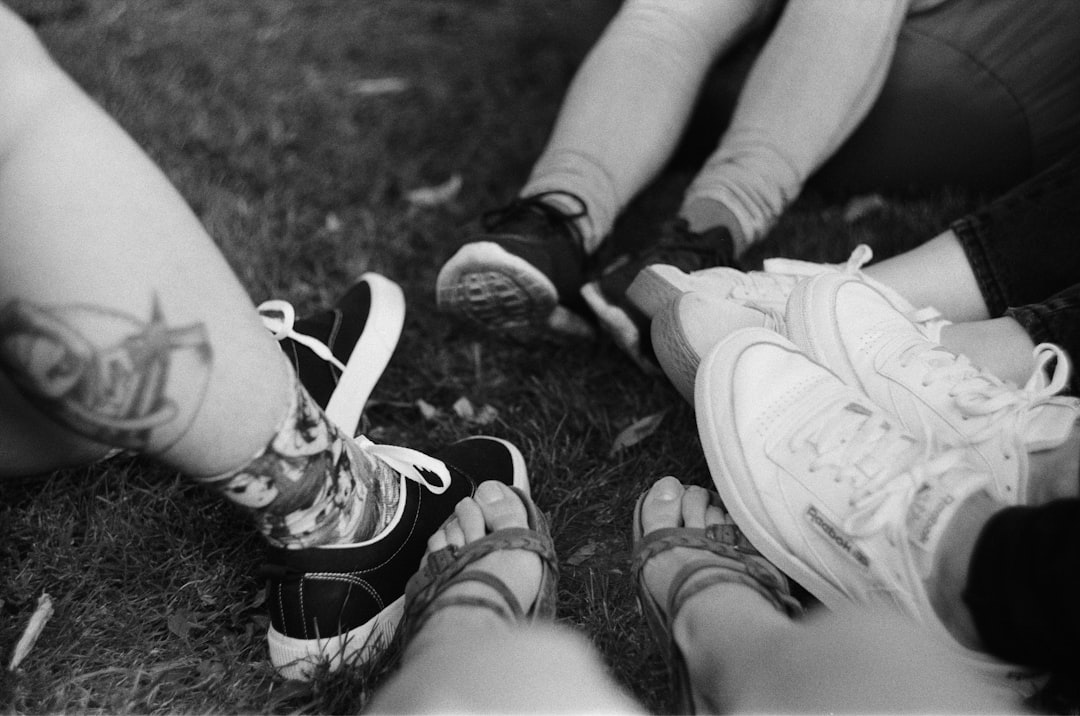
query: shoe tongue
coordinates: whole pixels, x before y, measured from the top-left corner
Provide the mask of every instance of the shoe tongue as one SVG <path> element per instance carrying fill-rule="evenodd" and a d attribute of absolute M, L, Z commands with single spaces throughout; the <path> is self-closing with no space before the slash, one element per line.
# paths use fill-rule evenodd
<path fill-rule="evenodd" d="M 1024 421 L 1022 440 L 1028 452 L 1037 452 L 1058 447 L 1066 441 L 1077 421 L 1079 411 L 1075 400 L 1064 398 L 1045 402 L 1029 412 Z"/>
<path fill-rule="evenodd" d="M 956 511 L 969 496 L 987 487 L 988 476 L 973 471 L 965 466 L 958 465 L 940 476 L 925 482 L 919 487 L 907 512 L 906 523 L 908 537 L 920 576 L 925 579 L 930 573 L 938 543 Z"/>

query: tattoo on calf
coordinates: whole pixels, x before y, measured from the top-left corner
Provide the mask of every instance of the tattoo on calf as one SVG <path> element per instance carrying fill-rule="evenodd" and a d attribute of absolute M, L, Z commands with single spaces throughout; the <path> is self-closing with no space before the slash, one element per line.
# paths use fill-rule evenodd
<path fill-rule="evenodd" d="M 209 378 L 212 352 L 204 325 L 198 323 L 173 329 L 166 325 L 156 295 L 148 322 L 117 311 L 85 305 L 46 306 L 16 299 L 0 308 L 0 366 L 28 398 L 59 423 L 84 436 L 103 443 L 143 451 L 162 452 L 184 434 L 200 403 Z M 177 389 L 172 383 L 178 370 L 184 372 L 183 405 L 169 395 Z"/>

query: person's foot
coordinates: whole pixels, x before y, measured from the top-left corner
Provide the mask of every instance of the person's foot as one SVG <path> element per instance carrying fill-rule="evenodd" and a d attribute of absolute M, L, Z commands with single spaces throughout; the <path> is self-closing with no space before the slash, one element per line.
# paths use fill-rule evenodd
<path fill-rule="evenodd" d="M 370 394 L 386 368 L 400 338 L 406 310 L 403 292 L 395 282 L 376 273 L 365 273 L 330 309 L 298 319 L 292 305 L 282 300 L 269 300 L 259 305 L 258 310 L 265 327 L 271 332 L 294 367 L 301 383 L 333 422 L 350 436 L 357 434 L 360 417 Z"/>
<path fill-rule="evenodd" d="M 967 500 L 990 488 L 990 476 L 972 465 L 967 450 L 924 443 L 858 390 L 812 360 L 786 338 L 766 329 L 744 328 L 713 347 L 699 368 L 695 389 L 695 405 L 699 434 L 712 477 L 725 505 L 746 536 L 764 556 L 833 610 L 852 604 L 893 609 L 927 627 L 981 671 L 1005 687 L 1022 690 L 1033 686 L 1024 671 L 959 646 L 931 602 L 927 582 L 945 529 Z"/>
<path fill-rule="evenodd" d="M 640 367 L 651 372 L 655 372 L 655 362 L 649 342 L 648 322 L 651 316 L 641 311 L 628 297 L 628 289 L 643 270 L 658 263 L 674 267 L 680 271 L 693 271 L 719 266 L 731 266 L 735 264 L 733 239 L 727 227 L 718 226 L 703 232 L 692 232 L 685 219 L 678 219 L 666 225 L 655 243 L 636 253 L 619 256 L 601 270 L 600 275 L 581 288 L 581 295 L 605 331 Z"/>
<path fill-rule="evenodd" d="M 754 549 L 719 505 L 717 494 L 696 486 L 686 486 L 670 475 L 659 480 L 640 497 L 635 513 L 633 572 L 640 605 L 656 642 L 665 652 L 678 712 L 714 711 L 720 707 L 712 689 L 695 689 L 695 667 L 707 660 L 697 656 L 709 650 L 708 639 L 724 630 L 724 625 L 716 622 L 716 608 L 737 610 L 739 617 L 763 612 L 773 617 L 777 611 L 785 618 L 801 613 L 801 605 L 791 596 L 786 578 Z M 711 624 L 712 632 L 703 635 L 698 628 L 703 618 Z"/>
<path fill-rule="evenodd" d="M 268 578 L 267 601 L 270 612 L 268 639 L 271 662 L 284 678 L 309 679 L 322 664 L 332 672 L 345 664 L 360 664 L 374 659 L 386 648 L 403 614 L 406 585 L 421 564 L 429 537 L 437 532 L 461 500 L 470 497 L 482 482 L 493 480 L 528 494 L 528 479 L 523 455 L 511 444 L 498 438 L 472 437 L 453 444 L 430 456 L 400 447 L 377 445 L 359 437 L 358 447 L 400 475 L 400 496 L 391 523 L 378 534 L 365 542 L 298 549 L 268 547 L 263 574 Z"/>
<path fill-rule="evenodd" d="M 587 259 L 581 234 L 575 223 L 587 210 L 581 198 L 565 192 L 547 192 L 517 199 L 505 207 L 486 213 L 483 220 L 483 232 L 469 238 L 441 268 L 436 281 L 436 300 L 440 310 L 465 320 L 478 327 L 521 338 L 530 338 L 548 331 L 575 336 L 590 336 L 593 330 L 582 317 L 583 311 L 579 290 L 585 279 Z M 579 205 L 579 212 L 564 211 L 558 201 Z"/>
<path fill-rule="evenodd" d="M 1080 400 L 1056 395 L 1068 386 L 1069 360 L 1061 349 L 1048 343 L 1035 347 L 1037 369 L 1023 388 L 1007 383 L 925 337 L 924 332 L 875 288 L 857 279 L 839 274 L 822 274 L 796 286 L 787 307 L 787 336 L 813 359 L 884 408 L 909 431 L 917 435 L 932 433 L 945 443 L 967 444 L 979 469 L 992 475 L 995 494 L 1004 504 L 1028 503 L 1029 454 L 1054 449 L 1066 441 L 1080 413 Z M 1051 361 L 1055 367 L 1049 380 L 1045 369 Z"/>
<path fill-rule="evenodd" d="M 481 484 L 472 497 L 461 500 L 450 518 L 430 537 L 422 565 L 407 587 L 405 624 L 407 648 L 422 648 L 423 644 L 438 641 L 463 628 L 498 628 L 530 618 L 547 618 L 551 616 L 555 569 L 553 548 L 534 506 L 527 503 L 528 497 L 499 482 L 489 481 Z"/>
<path fill-rule="evenodd" d="M 699 486 L 683 484 L 674 476 L 665 476 L 657 481 L 645 494 L 641 504 L 640 517 L 643 540 L 659 530 L 691 529 L 716 534 L 726 532 L 729 537 L 728 544 L 733 548 L 756 560 L 763 573 L 769 573 L 765 579 L 767 588 L 779 590 L 784 607 L 797 611 L 798 607 L 789 597 L 786 579 L 760 556 L 750 543 L 743 538 L 739 529 L 718 502 L 717 494 Z M 677 546 L 654 555 L 643 563 L 641 572 L 646 588 L 659 602 L 669 596 L 676 576 L 688 563 L 710 558 L 710 554 L 697 547 L 681 547 Z M 734 589 L 756 595 L 775 610 L 778 604 L 737 579 L 713 582 L 708 588 L 692 595 L 681 605 L 684 610 L 699 598 L 712 599 L 728 590 Z M 730 570 L 730 564 L 725 558 L 713 555 L 716 571 Z M 677 638 L 683 611 L 673 617 Z M 699 578 L 707 574 L 710 568 L 706 567 L 693 578 Z"/>

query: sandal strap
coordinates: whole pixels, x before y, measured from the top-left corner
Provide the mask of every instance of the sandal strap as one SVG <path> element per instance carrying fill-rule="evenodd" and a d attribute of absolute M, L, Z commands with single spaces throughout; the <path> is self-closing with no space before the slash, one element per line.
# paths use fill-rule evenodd
<path fill-rule="evenodd" d="M 680 595 L 687 583 L 696 573 L 706 569 L 727 571 L 731 576 L 720 581 L 741 583 L 757 591 L 780 611 L 793 618 L 803 613 L 802 606 L 790 593 L 786 577 L 755 550 L 735 524 L 717 524 L 704 528 L 665 528 L 651 532 L 643 538 L 635 550 L 632 565 L 632 577 L 648 592 L 642 581 L 641 573 L 646 562 L 657 555 L 669 550 L 682 547 L 706 551 L 722 559 L 699 559 L 683 565 L 676 574 L 668 590 L 665 620 L 670 625 L 686 600 L 709 585 L 697 587 L 698 582 L 707 579 L 695 580 L 688 595 Z"/>
<path fill-rule="evenodd" d="M 406 586 L 403 637 L 406 644 L 436 612 L 448 607 L 467 606 L 490 609 L 511 625 L 554 616 L 558 571 L 557 558 L 545 517 L 527 495 L 516 490 L 526 508 L 530 527 L 515 527 L 498 530 L 463 546 L 452 545 L 428 554 L 424 567 L 411 578 Z M 541 572 L 539 591 L 528 612 L 523 609 L 517 597 L 501 578 L 482 569 L 470 567 L 477 561 L 494 552 L 522 550 L 534 553 L 540 558 Z M 443 596 L 448 589 L 467 582 L 480 582 L 496 592 L 502 601 L 487 596 L 473 595 L 459 595 Z"/>

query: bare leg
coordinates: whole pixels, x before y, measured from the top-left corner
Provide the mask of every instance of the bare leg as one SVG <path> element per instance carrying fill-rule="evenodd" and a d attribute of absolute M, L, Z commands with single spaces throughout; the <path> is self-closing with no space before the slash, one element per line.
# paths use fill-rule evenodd
<path fill-rule="evenodd" d="M 1032 352 L 1035 346 L 1028 333 L 1011 317 L 991 319 L 947 325 L 942 328 L 940 339 L 941 344 L 953 352 L 965 355 L 975 363 L 1002 379 L 1022 386 L 1031 376 L 1036 364 Z"/>
<path fill-rule="evenodd" d="M 965 253 L 956 236 L 950 230 L 946 232 L 907 252 L 871 265 L 863 269 L 866 274 L 895 290 L 916 307 L 932 306 L 941 312 L 944 317 L 955 322 L 979 321 L 991 318 Z"/>
<path fill-rule="evenodd" d="M 176 190 L 137 145 L 53 63 L 32 32 L 15 14 L 0 4 L 0 191 L 0 372 L 55 428 L 66 461 L 93 442 L 148 454 L 219 491 L 225 497 L 251 510 L 261 531 L 275 543 L 306 546 L 368 538 L 387 522 L 396 507 L 400 475 L 371 457 L 333 426 L 296 379 L 289 363 L 260 322 L 253 305 L 216 246 Z"/>
<path fill-rule="evenodd" d="M 213 474 L 243 463 L 267 442 L 283 417 L 290 378 L 287 365 L 257 317 L 254 307 L 214 244 L 175 189 L 130 138 L 53 64 L 30 31 L 7 9 L 0 6 L 0 104 L 6 108 L 0 120 L 0 302 L 12 320 L 47 322 L 76 332 L 85 352 L 64 359 L 81 359 L 93 352 L 122 361 L 133 356 L 122 342 L 145 331 L 161 331 L 162 345 L 147 347 L 169 362 L 169 381 L 163 385 L 129 383 L 112 390 L 131 388 L 132 413 L 112 431 L 104 413 L 89 417 L 96 425 L 77 431 L 90 438 L 158 453 L 176 467 L 194 474 Z M 174 410 L 171 418 L 150 406 L 167 404 Z M 135 381 L 142 366 L 129 365 L 128 379 Z"/>

